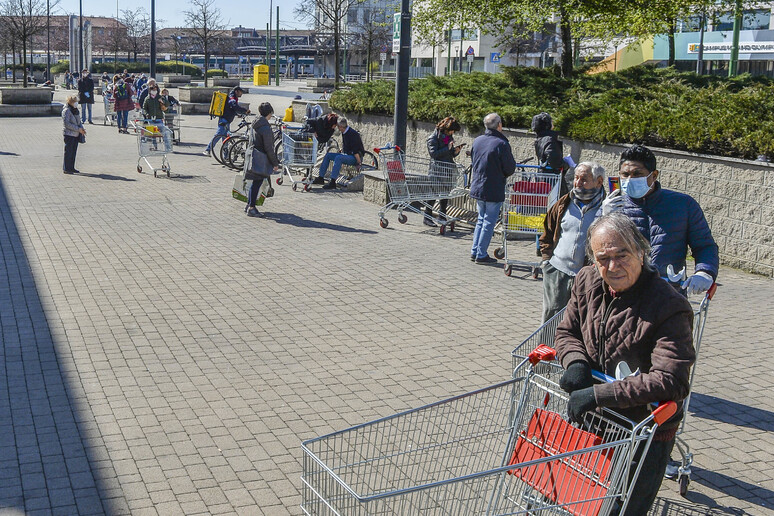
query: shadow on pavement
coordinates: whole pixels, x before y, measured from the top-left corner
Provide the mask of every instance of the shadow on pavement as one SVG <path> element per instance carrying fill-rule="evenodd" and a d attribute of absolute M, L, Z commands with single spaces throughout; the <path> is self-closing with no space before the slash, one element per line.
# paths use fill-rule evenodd
<path fill-rule="evenodd" d="M 734 497 L 750 504 L 754 504 L 764 508 L 770 511 L 774 508 L 774 492 L 759 485 L 752 484 L 720 473 L 692 466 L 691 482 L 696 483 L 709 488 L 727 493 L 736 493 L 740 489 L 750 493 L 749 497 L 741 498 L 738 494 Z M 698 503 L 705 503 L 698 498 L 708 498 L 703 495 L 690 491 L 689 485 L 689 491 L 685 497 L 689 500 Z M 742 512 L 724 513 L 718 514 L 747 514 L 740 509 L 734 508 L 727 508 L 727 510 L 741 511 Z M 734 486 L 739 489 L 733 489 L 729 490 L 729 486 Z M 714 502 L 706 505 L 713 506 Z"/>
<path fill-rule="evenodd" d="M 372 234 L 376 234 L 378 231 L 358 229 L 319 221 L 306 219 L 295 214 L 277 213 L 270 213 L 266 213 L 265 219 L 273 221 L 280 224 L 288 224 L 298 227 L 302 227 L 354 233 Z"/>
<path fill-rule="evenodd" d="M 61 357 L 72 352 L 62 336 L 54 340 L 36 287 L 27 256 L 2 183 L 0 178 L 0 260 L 3 264 L 3 272 L 0 277 L 0 368 L 4 372 L 0 377 L 0 511 L 27 513 L 39 511 L 67 514 L 112 514 L 111 507 L 102 504 L 101 494 L 105 492 L 104 481 L 91 465 L 100 463 L 92 455 L 98 444 L 90 441 L 83 426 L 85 421 L 94 418 L 89 409 L 76 399 L 75 386 L 81 381 L 74 370 Z"/>
<path fill-rule="evenodd" d="M 707 497 L 702 497 L 705 500 L 682 501 L 678 501 L 663 499 L 657 499 L 648 514 L 650 516 L 718 516 L 727 515 L 740 516 L 750 514 L 743 510 L 738 508 L 723 507 L 716 505 L 714 501 Z M 688 498 L 693 498 L 689 491 Z"/>
<path fill-rule="evenodd" d="M 733 425 L 758 429 L 768 432 L 774 432 L 774 413 L 769 411 L 756 408 L 702 393 L 694 392 L 691 396 L 689 411 L 695 416 L 722 422 Z"/>
<path fill-rule="evenodd" d="M 19 154 L 13 152 L 1 151 L 0 150 L 0 155 L 5 156 L 19 156 Z"/>
<path fill-rule="evenodd" d="M 100 179 L 114 181 L 135 181 L 137 180 L 125 177 L 102 173 L 96 174 L 80 172 L 72 175 L 79 177 L 87 177 Z"/>

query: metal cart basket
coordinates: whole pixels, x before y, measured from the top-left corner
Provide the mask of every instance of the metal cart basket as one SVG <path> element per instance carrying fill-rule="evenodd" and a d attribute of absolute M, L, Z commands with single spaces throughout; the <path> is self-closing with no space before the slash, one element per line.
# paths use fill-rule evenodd
<path fill-rule="evenodd" d="M 113 96 L 109 91 L 105 90 L 103 93 L 104 116 L 103 121 L 103 125 L 110 125 L 112 126 L 116 124 L 117 120 L 115 108 L 115 100 Z"/>
<path fill-rule="evenodd" d="M 282 136 L 282 153 L 279 157 L 281 161 L 282 173 L 276 181 L 278 185 L 282 184 L 284 175 L 288 177 L 294 191 L 301 185 L 305 191 L 308 191 L 311 183 L 311 172 L 315 165 L 317 157 L 318 142 L 314 134 L 301 129 L 295 130 L 283 125 Z M 301 175 L 299 179 L 294 178 L 294 174 Z"/>
<path fill-rule="evenodd" d="M 136 122 L 136 131 L 138 139 L 138 153 L 137 172 L 140 173 L 144 170 L 140 162 L 144 161 L 148 168 L 152 170 L 155 178 L 158 171 L 164 171 L 169 178 L 171 169 L 166 155 L 172 152 L 172 133 L 167 127 L 160 123 L 147 120 L 140 120 Z M 153 156 L 161 156 L 161 167 L 154 167 L 147 158 Z"/>
<path fill-rule="evenodd" d="M 674 403 L 666 404 L 641 424 L 634 424 L 609 411 L 586 413 L 583 429 L 569 424 L 559 415 L 566 411 L 568 396 L 557 385 L 529 368 L 526 373 L 509 381 L 303 442 L 302 510 L 308 515 L 369 515 L 373 514 L 432 515 L 607 515 L 621 505 L 625 507 L 640 468 L 630 462 L 637 451 L 647 452 L 655 427 L 652 417 L 662 421 L 674 414 Z"/>

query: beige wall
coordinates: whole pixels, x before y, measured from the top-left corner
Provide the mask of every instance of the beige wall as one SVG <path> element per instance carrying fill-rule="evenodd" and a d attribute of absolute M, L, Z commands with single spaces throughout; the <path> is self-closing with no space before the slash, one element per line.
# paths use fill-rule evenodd
<path fill-rule="evenodd" d="M 690 194 L 698 201 L 704 211 L 720 250 L 721 263 L 734 267 L 774 277 L 774 164 L 711 156 L 654 148 L 662 185 L 667 188 Z M 609 171 L 617 171 L 618 158 L 624 147 L 619 145 L 603 145 L 565 139 L 565 154 L 571 154 L 576 162 L 593 160 L 601 164 Z M 362 116 L 345 114 L 353 127 L 360 131 L 366 148 L 391 142 L 393 138 L 392 118 L 366 115 Z M 407 132 L 407 153 L 426 154 L 425 139 L 433 129 L 432 124 L 410 121 Z M 506 130 L 505 134 L 511 142 L 515 158 L 520 160 L 534 155 L 533 144 L 534 136 L 523 130 Z M 382 204 L 385 198 L 384 187 L 376 182 L 367 182 L 364 188 L 364 198 Z M 476 135 L 463 130 L 455 139 L 459 142 L 468 142 L 468 147 Z"/>

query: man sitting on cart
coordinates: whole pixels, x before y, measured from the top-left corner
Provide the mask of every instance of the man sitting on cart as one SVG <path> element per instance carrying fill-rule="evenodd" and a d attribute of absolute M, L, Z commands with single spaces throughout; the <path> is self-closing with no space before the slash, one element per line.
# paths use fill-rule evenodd
<path fill-rule="evenodd" d="M 324 185 L 323 189 L 336 189 L 336 180 L 339 175 L 342 165 L 360 166 L 365 152 L 365 150 L 359 133 L 348 125 L 347 119 L 343 117 L 338 117 L 337 126 L 342 135 L 342 153 L 335 153 L 329 152 L 324 156 L 320 167 L 319 178 L 324 178 L 327 173 L 330 162 L 333 161 L 333 168 L 331 171 L 329 183 Z"/>
<path fill-rule="evenodd" d="M 683 400 L 690 392 L 690 368 L 695 360 L 692 332 L 693 312 L 689 302 L 661 278 L 650 262 L 650 245 L 630 219 L 622 214 L 615 213 L 596 219 L 589 229 L 588 256 L 594 265 L 585 267 L 577 274 L 564 318 L 557 328 L 555 343 L 559 359 L 565 371 L 559 382 L 561 388 L 569 393 L 568 416 L 581 424 L 586 412 L 602 407 L 610 408 L 636 423 L 649 416 L 651 403 Z M 624 516 L 646 515 L 658 493 L 683 412 L 679 410 L 676 415 L 658 427 L 646 456 L 635 456 L 635 461 L 643 463 Z M 619 379 L 610 383 L 593 384 L 592 369 Z"/>

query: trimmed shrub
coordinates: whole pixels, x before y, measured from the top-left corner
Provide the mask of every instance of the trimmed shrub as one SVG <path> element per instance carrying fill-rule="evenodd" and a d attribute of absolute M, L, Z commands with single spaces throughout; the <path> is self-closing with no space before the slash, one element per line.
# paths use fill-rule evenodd
<path fill-rule="evenodd" d="M 221 69 L 211 69 L 207 71 L 207 77 L 211 78 L 214 77 L 228 77 L 228 73 L 225 70 Z"/>
<path fill-rule="evenodd" d="M 93 64 L 91 69 L 92 73 L 99 74 L 106 72 L 113 74 L 115 70 L 122 71 L 125 69 L 130 73 L 149 73 L 149 64 L 146 62 L 127 62 L 119 61 L 116 63 L 110 62 Z M 181 73 L 181 68 L 183 74 L 198 78 L 202 78 L 202 71 L 198 66 L 188 63 L 180 61 L 161 61 L 156 64 L 157 73 Z M 52 73 L 65 73 L 69 68 L 69 60 L 63 60 L 52 66 Z"/>
<path fill-rule="evenodd" d="M 572 138 L 601 143 L 635 143 L 726 156 L 754 159 L 760 154 L 774 157 L 774 81 L 764 77 L 745 74 L 732 79 L 714 76 L 702 76 L 669 68 L 638 66 L 621 71 L 562 78 L 550 69 L 506 68 L 499 74 L 473 73 L 411 81 L 409 87 L 409 118 L 433 123 L 450 114 L 473 130 L 482 127 L 482 118 L 489 112 L 498 111 L 506 127 L 529 128 L 533 114 L 544 111 L 552 114 L 557 132 Z M 394 82 L 380 81 L 354 85 L 349 91 L 337 91 L 330 100 L 331 108 L 347 112 L 392 115 L 394 106 Z"/>

